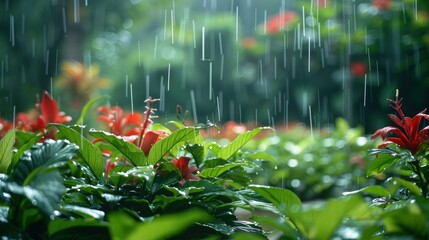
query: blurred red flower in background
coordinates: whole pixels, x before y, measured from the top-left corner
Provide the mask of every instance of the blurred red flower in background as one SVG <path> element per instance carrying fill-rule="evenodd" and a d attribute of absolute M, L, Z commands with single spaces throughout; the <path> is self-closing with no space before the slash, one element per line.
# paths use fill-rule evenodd
<path fill-rule="evenodd" d="M 297 17 L 295 13 L 291 11 L 286 11 L 274 16 L 267 20 L 265 24 L 266 29 L 266 33 L 273 34 L 277 33 L 282 30 L 289 24 L 293 22 L 297 19 Z"/>
<path fill-rule="evenodd" d="M 392 4 L 392 0 L 372 0 L 372 6 L 380 10 L 385 10 L 391 8 Z"/>
<path fill-rule="evenodd" d="M 364 76 L 367 72 L 367 68 L 366 65 L 362 62 L 354 62 L 350 64 L 350 69 L 351 73 L 355 76 L 360 77 Z"/>

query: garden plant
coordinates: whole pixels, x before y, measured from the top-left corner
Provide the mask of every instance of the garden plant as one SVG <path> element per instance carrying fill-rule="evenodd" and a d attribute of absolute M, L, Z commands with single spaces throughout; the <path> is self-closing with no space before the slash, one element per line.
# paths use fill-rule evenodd
<path fill-rule="evenodd" d="M 45 91 L 41 100 L 31 112 L 17 114 L 16 122 L 12 123 L 2 120 L 3 134 L 0 144 L 0 198 L 1 202 L 0 229 L 4 239 L 142 239 L 208 239 L 383 239 L 391 237 L 407 237 L 413 239 L 423 239 L 429 236 L 427 225 L 429 221 L 427 148 L 428 126 L 421 129 L 422 119 L 429 120 L 424 111 L 411 118 L 402 112 L 402 100 L 397 94 L 395 100 L 389 100 L 396 113 L 388 116 L 397 126 L 378 129 L 371 138 L 381 137 L 383 141 L 376 149 L 355 129 L 350 129 L 343 120 L 339 120 L 334 129 L 312 133 L 303 126 L 291 126 L 286 130 L 257 127 L 247 131 L 237 123 L 241 130 L 227 142 L 205 135 L 213 129 L 216 133 L 219 129 L 211 123 L 192 125 L 179 121 L 171 121 L 165 124 L 154 123 L 157 99 L 146 99 L 147 109 L 143 114 L 123 111 L 120 107 L 102 105 L 97 108 L 100 130 L 83 125 L 88 113 L 108 97 L 99 97 L 87 103 L 75 125 L 70 123 L 72 119 L 59 110 L 58 103 Z M 290 152 L 285 159 L 280 156 L 278 144 Z M 298 130 L 308 138 L 293 139 Z M 344 147 L 351 153 L 337 155 Z M 362 146 L 371 149 L 368 156 Z M 299 155 L 305 150 L 307 154 Z"/>

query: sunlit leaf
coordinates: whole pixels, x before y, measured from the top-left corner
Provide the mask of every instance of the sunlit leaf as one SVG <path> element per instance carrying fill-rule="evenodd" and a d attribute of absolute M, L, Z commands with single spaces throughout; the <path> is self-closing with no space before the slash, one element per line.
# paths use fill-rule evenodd
<path fill-rule="evenodd" d="M 104 159 L 100 150 L 88 140 L 82 136 L 79 132 L 69 127 L 59 124 L 49 124 L 49 126 L 54 126 L 58 128 L 70 142 L 74 143 L 79 146 L 79 151 L 81 154 L 83 159 L 87 165 L 92 171 L 96 178 L 101 178 L 103 174 L 104 168 Z"/>
<path fill-rule="evenodd" d="M 81 125 L 84 123 L 84 119 L 85 119 L 88 112 L 93 106 L 95 104 L 98 102 L 109 99 L 109 96 L 103 95 L 105 96 L 100 96 L 92 99 L 86 103 L 84 107 L 83 107 L 79 118 L 76 122 L 76 124 Z"/>
<path fill-rule="evenodd" d="M 198 144 L 188 144 L 190 145 L 186 145 L 185 150 L 192 154 L 192 156 L 195 161 L 197 166 L 200 167 L 206 155 L 206 150 L 204 145 Z"/>
<path fill-rule="evenodd" d="M 11 130 L 1 139 L 0 144 L 0 173 L 7 173 L 10 165 L 12 161 L 12 153 L 13 147 L 15 140 L 15 131 Z"/>
<path fill-rule="evenodd" d="M 135 166 L 142 166 L 147 164 L 147 161 L 143 151 L 138 147 L 134 144 L 119 137 L 113 134 L 108 132 L 91 129 L 88 133 L 93 137 L 102 139 L 108 142 L 113 146 L 128 160 Z"/>
<path fill-rule="evenodd" d="M 153 145 L 149 153 L 148 158 L 148 162 L 153 165 L 157 163 L 167 152 L 177 144 L 181 142 L 194 139 L 195 137 L 198 133 L 198 131 L 192 128 L 184 128 L 176 131 L 171 134 L 167 137 L 161 140 L 160 140 Z"/>
<path fill-rule="evenodd" d="M 224 159 L 228 159 L 235 153 L 240 149 L 249 141 L 255 136 L 263 130 L 265 129 L 269 129 L 271 128 L 267 128 L 259 127 L 261 128 L 256 128 L 252 130 L 239 135 L 239 136 L 230 143 L 221 149 L 218 153 L 217 157 Z"/>

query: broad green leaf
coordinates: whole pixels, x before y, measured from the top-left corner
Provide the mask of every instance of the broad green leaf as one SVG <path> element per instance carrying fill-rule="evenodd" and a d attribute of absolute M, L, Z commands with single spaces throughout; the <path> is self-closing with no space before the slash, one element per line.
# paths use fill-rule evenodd
<path fill-rule="evenodd" d="M 175 165 L 169 162 L 162 162 L 158 167 L 156 170 L 157 173 L 154 178 L 151 188 L 151 193 L 154 193 L 159 190 L 166 186 L 177 183 L 180 179 L 181 178 L 181 174 L 178 168 L 174 166 Z"/>
<path fill-rule="evenodd" d="M 47 126 L 54 126 L 58 128 L 70 142 L 74 143 L 79 146 L 79 151 L 81 154 L 83 159 L 87 165 L 91 170 L 97 179 L 102 177 L 104 169 L 104 159 L 100 150 L 88 140 L 82 136 L 79 132 L 69 127 L 65 126 L 61 124 L 50 124 Z"/>
<path fill-rule="evenodd" d="M 353 197 L 346 197 L 330 200 L 321 206 L 311 208 L 291 213 L 290 217 L 303 234 L 305 233 L 304 239 L 314 239 L 327 240 L 332 239 L 333 235 L 344 219 L 348 216 L 350 212 L 364 204 L 360 197 L 355 196 Z"/>
<path fill-rule="evenodd" d="M 385 188 L 379 185 L 372 185 L 358 190 L 346 192 L 343 193 L 343 195 L 349 195 L 359 193 L 364 193 L 369 194 L 373 196 L 382 197 L 390 197 L 390 195 L 389 191 Z"/>
<path fill-rule="evenodd" d="M 269 128 L 259 127 L 261 128 L 256 128 L 252 130 L 239 135 L 239 136 L 230 143 L 221 149 L 218 153 L 217 157 L 227 160 L 228 159 L 235 153 L 240 149 L 249 141 L 255 136 L 263 130 L 266 129 L 271 129 Z"/>
<path fill-rule="evenodd" d="M 411 192 L 417 196 L 423 195 L 422 194 L 419 188 L 415 183 L 399 178 L 395 177 L 390 180 L 398 183 L 402 186 L 406 188 L 411 191 Z"/>
<path fill-rule="evenodd" d="M 184 128 L 176 131 L 167 137 L 155 143 L 152 147 L 149 153 L 148 158 L 148 162 L 153 165 L 157 163 L 167 152 L 177 144 L 181 142 L 194 139 L 195 137 L 198 133 L 198 131 L 193 128 Z"/>
<path fill-rule="evenodd" d="M 16 183 L 15 182 L 9 183 L 6 186 L 5 192 L 11 193 L 24 196 L 35 206 L 42 212 L 48 215 L 52 214 L 60 200 L 62 195 L 66 192 L 66 190 L 63 184 L 63 179 L 58 171 L 45 171 L 45 172 L 37 174 L 28 185 L 23 186 Z"/>
<path fill-rule="evenodd" d="M 15 130 L 11 130 L 1 139 L 0 144 L 0 173 L 7 173 L 10 165 L 12 161 L 12 155 L 13 147 L 15 140 Z"/>
<path fill-rule="evenodd" d="M 121 236 L 121 239 L 132 240 L 141 240 L 143 235 L 145 240 L 172 239 L 176 235 L 197 222 L 208 222 L 211 218 L 210 216 L 201 210 L 192 209 L 182 212 L 173 214 L 165 215 L 156 218 L 151 222 L 138 224 L 127 236 Z"/>
<path fill-rule="evenodd" d="M 20 158 L 24 153 L 26 151 L 30 149 L 34 145 L 41 140 L 44 136 L 43 134 L 38 134 L 40 135 L 34 135 L 27 143 L 23 144 L 13 156 L 12 159 L 12 163 L 9 168 L 9 172 L 10 171 L 18 164 Z M 20 137 L 18 136 L 17 136 L 18 138 Z"/>
<path fill-rule="evenodd" d="M 128 160 L 135 166 L 140 166 L 147 165 L 147 161 L 143 151 L 138 147 L 134 144 L 123 139 L 111 133 L 103 131 L 95 130 L 92 129 L 88 131 L 90 135 L 96 138 L 100 138 L 108 142 L 113 146 Z"/>
<path fill-rule="evenodd" d="M 130 232 L 132 232 L 138 223 L 135 219 L 125 212 L 113 212 L 108 215 L 109 229 L 110 235 L 112 240 L 121 240 L 125 238 Z"/>
<path fill-rule="evenodd" d="M 267 152 L 258 152 L 247 156 L 248 159 L 255 160 L 264 160 L 269 161 L 275 163 L 277 163 L 275 158 L 270 154 Z"/>
<path fill-rule="evenodd" d="M 25 152 L 21 157 L 12 172 L 12 176 L 13 180 L 20 184 L 27 184 L 34 177 L 39 173 L 37 172 L 43 169 L 39 167 L 48 168 L 52 166 L 56 166 L 65 162 L 77 156 L 77 145 L 71 144 L 65 140 L 59 140 L 55 141 L 47 138 L 43 144 L 32 145 L 34 146 Z"/>
<path fill-rule="evenodd" d="M 88 112 L 93 106 L 95 104 L 100 101 L 109 99 L 109 96 L 103 95 L 105 96 L 100 96 L 92 99 L 86 103 L 84 107 L 82 109 L 81 114 L 79 118 L 76 122 L 76 124 L 81 125 L 84 123 L 84 120 Z"/>
<path fill-rule="evenodd" d="M 104 222 L 105 221 L 82 219 L 69 219 L 69 220 L 57 218 L 49 222 L 48 227 L 49 239 L 61 240 L 74 239 L 88 240 L 95 239 L 109 239 L 108 228 L 108 223 Z"/>
<path fill-rule="evenodd" d="M 64 205 L 64 204 L 60 206 L 60 211 L 65 215 L 71 216 L 84 218 L 89 220 L 96 219 L 101 220 L 104 218 L 105 214 L 104 212 L 99 210 L 73 205 Z"/>
<path fill-rule="evenodd" d="M 185 150 L 192 154 L 192 156 L 195 161 L 197 166 L 200 167 L 201 167 L 202 162 L 203 162 L 206 155 L 206 149 L 204 145 L 200 144 L 188 144 L 190 145 L 186 145 Z"/>
<path fill-rule="evenodd" d="M 383 172 L 384 170 L 397 162 L 401 160 L 401 158 L 397 156 L 393 156 L 389 154 L 378 154 L 376 158 L 372 160 L 367 170 L 367 177 L 376 174 Z"/>
<path fill-rule="evenodd" d="M 290 190 L 276 187 L 271 187 L 259 185 L 252 185 L 248 187 L 253 190 L 259 194 L 270 202 L 279 209 L 280 212 L 286 213 L 296 211 L 301 205 L 301 201 L 297 195 Z"/>
<path fill-rule="evenodd" d="M 219 177 L 219 176 L 233 168 L 238 167 L 246 165 L 242 163 L 231 163 L 229 164 L 228 164 L 217 166 L 213 168 L 207 168 L 202 171 L 201 170 L 200 176 L 205 177 L 212 177 L 214 178 Z"/>

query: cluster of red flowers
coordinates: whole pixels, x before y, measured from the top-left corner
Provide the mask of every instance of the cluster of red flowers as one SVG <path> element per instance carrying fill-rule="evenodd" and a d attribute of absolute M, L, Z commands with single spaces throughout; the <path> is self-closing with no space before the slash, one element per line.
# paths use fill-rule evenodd
<path fill-rule="evenodd" d="M 133 143 L 140 148 L 147 157 L 153 145 L 160 140 L 166 138 L 169 134 L 168 132 L 160 130 L 151 130 L 149 129 L 152 122 L 152 118 L 156 117 L 153 111 L 155 110 L 152 106 L 157 99 L 148 98 L 146 101 L 148 105 L 145 114 L 143 115 L 139 113 L 124 113 L 123 109 L 117 106 L 114 107 L 100 106 L 97 111 L 101 114 L 96 119 L 106 124 L 110 132 L 125 140 Z M 178 160 L 174 158 L 170 161 L 181 171 L 181 180 L 179 183 L 183 185 L 186 180 L 198 180 L 199 178 L 192 173 L 198 170 L 195 166 L 188 166 L 189 164 L 190 158 L 181 156 Z M 107 161 L 106 166 L 106 177 L 112 168 L 116 166 L 116 162 Z M 109 151 L 104 153 L 109 154 Z"/>
<path fill-rule="evenodd" d="M 47 127 L 48 123 L 66 123 L 71 121 L 73 119 L 69 116 L 65 115 L 65 113 L 60 111 L 57 102 L 45 91 L 42 97 L 42 101 L 37 103 L 35 108 L 25 113 L 21 112 L 16 115 L 16 122 L 12 123 L 4 119 L 0 119 L 0 124 L 1 126 L 0 133 L 2 137 L 6 132 L 10 130 L 14 127 L 19 130 L 30 132 L 47 134 L 44 137 L 44 139 L 48 138 L 55 139 L 55 131 L 48 131 L 46 127 Z"/>

